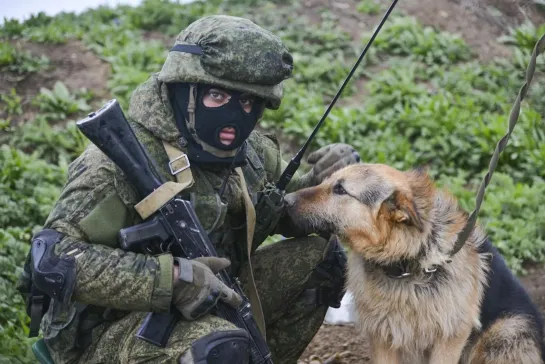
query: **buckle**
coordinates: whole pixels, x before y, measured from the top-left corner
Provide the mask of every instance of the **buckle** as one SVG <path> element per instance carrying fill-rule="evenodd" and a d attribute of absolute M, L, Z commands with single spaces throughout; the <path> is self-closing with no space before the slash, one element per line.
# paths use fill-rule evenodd
<path fill-rule="evenodd" d="M 402 273 L 398 275 L 390 274 L 392 273 L 387 273 L 387 276 L 394 279 L 402 279 L 408 277 L 412 275 L 412 273 L 408 272 L 402 272 Z"/>
<path fill-rule="evenodd" d="M 438 266 L 434 265 L 430 268 L 424 268 L 424 272 L 429 274 L 433 273 L 437 271 L 437 267 Z"/>
<path fill-rule="evenodd" d="M 183 154 L 169 162 L 169 168 L 172 175 L 175 175 L 189 168 L 190 167 L 190 163 L 188 158 L 186 154 Z M 183 166 L 175 170 L 173 170 L 173 165 L 174 163 L 183 158 L 185 159 L 185 162 Z"/>

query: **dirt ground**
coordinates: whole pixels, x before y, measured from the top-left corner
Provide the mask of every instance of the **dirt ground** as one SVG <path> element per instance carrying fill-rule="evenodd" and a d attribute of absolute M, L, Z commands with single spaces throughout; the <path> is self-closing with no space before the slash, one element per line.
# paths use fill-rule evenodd
<path fill-rule="evenodd" d="M 510 51 L 504 46 L 496 42 L 498 37 L 507 32 L 508 27 L 520 24 L 527 16 L 537 24 L 545 22 L 545 14 L 538 12 L 531 0 L 401 0 L 396 10 L 416 17 L 424 24 L 461 35 L 476 52 L 481 61 L 508 55 Z M 82 44 L 74 41 L 64 45 L 56 45 L 20 44 L 36 56 L 43 54 L 50 59 L 53 67 L 48 71 L 29 75 L 23 78 L 5 72 L 0 74 L 0 92 L 8 92 L 13 86 L 28 105 L 32 97 L 38 93 L 40 87 L 52 88 L 56 80 L 62 80 L 71 91 L 84 87 L 93 91 L 97 99 L 108 98 L 106 83 L 110 73 L 109 65 L 84 48 Z M 301 357 L 300 364 L 364 363 L 368 362 L 366 339 L 359 337 L 353 326 L 336 326 L 324 325 Z M 358 41 L 363 31 L 369 31 L 377 25 L 382 15 L 370 16 L 361 14 L 356 11 L 357 0 L 303 0 L 302 14 L 315 21 L 320 21 L 319 11 L 325 8 L 329 9 L 341 20 L 340 25 Z M 521 279 L 539 305 L 545 309 L 545 287 L 542 283 L 545 275 L 545 267 L 532 267 L 528 276 Z M 30 120 L 36 110 L 31 109 L 15 122 L 22 122 Z M 390 0 L 380 0 L 385 10 Z M 149 38 L 155 38 L 150 32 Z"/>
<path fill-rule="evenodd" d="M 498 57 L 507 57 L 510 53 L 508 48 L 496 42 L 497 38 L 505 33 L 509 27 L 521 24 L 527 17 L 537 24 L 545 22 L 545 13 L 539 12 L 532 1 L 524 0 L 403 0 L 398 2 L 393 12 L 399 12 L 416 17 L 425 25 L 460 35 L 472 48 L 477 54 L 480 60 L 486 61 Z M 359 13 L 356 9 L 359 0 L 304 0 L 301 13 L 316 22 L 320 20 L 320 10 L 328 9 L 338 16 L 340 26 L 350 33 L 355 40 L 359 40 L 363 32 L 369 32 L 377 26 L 383 14 L 372 16 Z M 376 0 L 377 3 L 381 4 L 384 12 L 391 3 L 391 0 Z"/>
<path fill-rule="evenodd" d="M 11 72 L 0 72 L 0 93 L 8 92 L 14 87 L 18 95 L 22 97 L 24 115 L 14 119 L 14 123 L 26 122 L 34 118 L 37 109 L 31 106 L 30 102 L 40 91 L 41 87 L 52 89 L 56 81 L 62 81 L 69 90 L 73 91 L 85 88 L 92 91 L 96 100 L 108 97 L 106 85 L 110 72 L 109 64 L 101 60 L 92 52 L 84 47 L 82 43 L 77 41 L 71 41 L 66 44 L 56 45 L 28 43 L 30 42 L 14 42 L 23 50 L 29 51 L 33 55 L 37 57 L 44 55 L 50 59 L 50 67 L 45 71 L 26 74 L 22 76 Z M 0 118 L 2 113 L 0 110 Z"/>

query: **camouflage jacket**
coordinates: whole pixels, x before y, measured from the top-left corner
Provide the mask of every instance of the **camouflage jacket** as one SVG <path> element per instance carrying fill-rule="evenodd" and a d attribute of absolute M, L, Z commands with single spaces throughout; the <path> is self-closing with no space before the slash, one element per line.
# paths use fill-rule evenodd
<path fill-rule="evenodd" d="M 56 255 L 76 250 L 77 273 L 72 301 L 91 306 L 100 313 L 102 308 L 127 311 L 146 311 L 167 312 L 171 305 L 173 257 L 169 254 L 153 256 L 124 251 L 118 247 L 117 234 L 120 229 L 139 223 L 141 219 L 134 209 L 134 205 L 139 202 L 134 189 L 121 172 L 98 148 L 91 143 L 81 155 L 71 163 L 67 182 L 44 227 L 54 229 L 66 235 L 56 246 Z M 233 270 L 244 259 L 245 239 L 245 220 L 244 205 L 238 177 L 235 173 L 231 174 L 224 196 L 225 203 L 221 202 L 216 193 L 227 173 L 227 168 L 205 169 L 192 165 L 191 169 L 195 180 L 194 185 L 183 192 L 193 203 L 198 216 L 220 254 L 233 260 Z M 156 161 L 165 180 L 175 180 L 168 172 L 168 157 L 164 150 L 161 139 L 175 144 L 179 137 L 166 92 L 166 85 L 157 80 L 155 75 L 134 91 L 128 113 L 128 118 L 138 138 Z M 278 143 L 273 136 L 267 136 L 254 131 L 248 140 L 247 163 L 242 169 L 252 195 L 261 190 L 267 181 L 276 181 L 286 164 L 282 159 Z M 59 302 L 53 302 L 42 323 L 45 338 L 53 339 L 61 330 L 76 333 L 79 311 L 74 303 L 69 307 L 61 307 Z M 296 177 L 290 185 L 290 191 L 304 186 L 304 178 Z M 66 339 L 74 335 L 60 335 Z"/>

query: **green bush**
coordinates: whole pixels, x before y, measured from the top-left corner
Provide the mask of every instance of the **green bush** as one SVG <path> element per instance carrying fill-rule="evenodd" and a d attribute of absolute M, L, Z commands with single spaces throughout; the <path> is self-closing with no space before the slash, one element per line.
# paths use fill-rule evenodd
<path fill-rule="evenodd" d="M 385 24 L 382 30 L 375 40 L 374 46 L 377 50 L 400 56 L 407 56 L 412 59 L 423 62 L 429 65 L 438 64 L 450 64 L 462 61 L 466 61 L 470 59 L 472 55 L 470 50 L 461 37 L 444 32 L 439 32 L 428 26 L 424 27 L 412 17 L 398 16 L 393 16 L 388 23 Z M 371 37 L 364 37 L 365 43 Z"/>
<path fill-rule="evenodd" d="M 498 40 L 501 42 L 508 44 L 515 45 L 520 48 L 532 51 L 537 42 L 545 33 L 545 23 L 537 26 L 527 19 L 524 23 L 519 26 L 515 28 L 511 27 L 509 30 L 509 34 L 501 36 Z"/>
<path fill-rule="evenodd" d="M 3 144 L 0 150 L 0 165 L 2 172 L 0 179 L 0 227 L 17 227 L 26 228 L 42 224 L 58 194 L 58 187 L 63 185 L 67 167 L 52 164 L 33 155 L 26 154 L 12 147 Z"/>
<path fill-rule="evenodd" d="M 23 151 L 28 151 L 40 156 L 41 159 L 56 165 L 60 163 L 67 163 L 71 161 L 81 154 L 89 142 L 77 127 L 74 121 L 59 125 L 53 126 L 50 125 L 48 117 L 42 115 L 37 117 L 32 121 L 17 127 L 13 130 L 10 145 L 11 145 Z"/>
<path fill-rule="evenodd" d="M 0 94 L 0 101 L 4 108 L 7 115 L 21 115 L 22 113 L 21 96 L 17 95 L 16 91 L 13 87 L 9 93 L 4 94 Z"/>
<path fill-rule="evenodd" d="M 56 166 L 42 160 L 36 155 L 27 155 L 16 149 L 3 145 L 0 149 L 0 220 L 0 271 L 0 326 L 0 362 L 17 362 L 30 363 L 34 362 L 30 347 L 33 340 L 28 339 L 28 325 L 29 321 L 24 310 L 24 303 L 16 288 L 17 279 L 22 270 L 22 266 L 29 248 L 29 242 L 34 230 L 39 228 L 45 220 L 53 203 L 58 197 L 60 189 L 66 178 L 66 166 Z"/>
<path fill-rule="evenodd" d="M 370 15 L 375 15 L 380 13 L 381 7 L 379 3 L 378 3 L 374 0 L 361 0 L 356 7 L 359 12 Z"/>
<path fill-rule="evenodd" d="M 29 321 L 24 308 L 24 302 L 16 288 L 15 289 L 18 275 L 21 271 L 21 263 L 25 260 L 28 248 L 28 242 L 31 237 L 31 233 L 27 229 L 17 228 L 10 228 L 4 229 L 0 228 L 0 248 L 2 252 L 0 256 L 0 269 L 2 273 L 0 276 L 0 363 L 36 363 L 30 348 L 31 344 L 37 339 L 28 339 L 28 327 Z"/>
<path fill-rule="evenodd" d="M 535 177 L 532 184 L 518 183 L 509 175 L 501 172 L 502 168 L 498 167 L 499 171 L 494 173 L 493 178 L 487 190 L 485 200 L 479 216 L 482 226 L 494 245 L 501 251 L 507 263 L 515 272 L 524 273 L 523 262 L 541 262 L 545 260 L 545 180 Z M 467 184 L 467 173 L 460 173 L 455 176 L 442 176 L 438 182 L 439 186 L 446 188 L 458 198 L 461 206 L 471 212 L 475 206 L 475 193 L 478 188 L 477 180 L 472 182 L 470 189 L 462 187 Z"/>
<path fill-rule="evenodd" d="M 50 118 L 62 120 L 66 118 L 67 116 L 91 110 L 91 107 L 86 102 L 92 98 L 92 93 L 89 93 L 87 90 L 83 89 L 73 95 L 64 84 L 63 82 L 57 81 L 52 90 L 47 89 L 42 87 L 39 94 L 33 99 L 32 103 L 36 106 L 43 112 L 50 114 Z"/>
<path fill-rule="evenodd" d="M 8 42 L 0 42 L 0 71 L 9 71 L 21 74 L 43 70 L 47 69 L 49 65 L 49 59 L 44 56 L 38 57 L 32 56 L 30 52 L 21 50 L 19 46 L 15 46 Z"/>

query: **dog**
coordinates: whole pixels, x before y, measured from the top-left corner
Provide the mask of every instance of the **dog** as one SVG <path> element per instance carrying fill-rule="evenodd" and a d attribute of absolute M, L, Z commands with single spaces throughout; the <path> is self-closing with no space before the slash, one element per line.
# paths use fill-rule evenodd
<path fill-rule="evenodd" d="M 316 186 L 303 189 L 285 196 L 287 214 L 296 225 L 304 229 L 312 229 L 322 235 L 335 235 L 349 247 L 346 288 L 353 292 L 356 309 L 358 331 L 369 338 L 372 363 L 381 364 L 407 363 L 454 364 L 460 363 L 483 364 L 531 364 L 544 363 L 543 317 L 518 280 L 509 269 L 502 257 L 477 224 L 465 244 L 456 254 L 452 254 L 455 243 L 468 218 L 468 214 L 459 207 L 455 198 L 446 191 L 438 188 L 424 170 L 401 171 L 385 165 L 360 163 L 342 168 Z"/>

